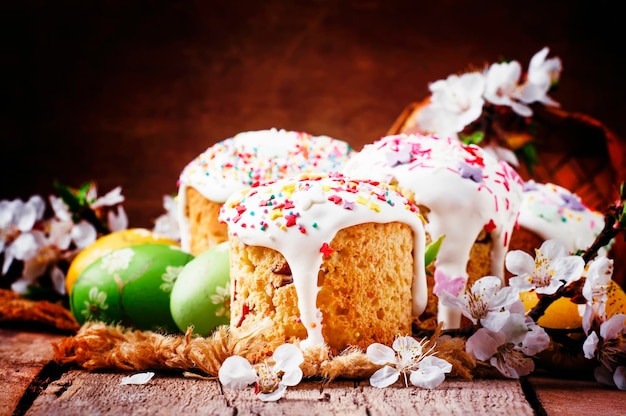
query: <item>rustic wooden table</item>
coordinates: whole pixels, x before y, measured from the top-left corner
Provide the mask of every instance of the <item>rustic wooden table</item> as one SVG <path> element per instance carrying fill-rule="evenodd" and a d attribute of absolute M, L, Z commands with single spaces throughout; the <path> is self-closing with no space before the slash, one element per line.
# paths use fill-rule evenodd
<path fill-rule="evenodd" d="M 317 380 L 307 380 L 288 390 L 284 398 L 277 402 L 264 403 L 256 398 L 252 389 L 237 391 L 222 388 L 218 381 L 185 377 L 181 374 L 159 372 L 145 385 L 121 385 L 121 379 L 133 373 L 113 372 L 88 372 L 81 369 L 61 366 L 52 361 L 54 344 L 65 336 L 41 330 L 21 329 L 13 325 L 5 325 L 0 328 L 0 416 L 9 415 L 207 415 L 327 415 L 388 415 L 411 414 L 446 415 L 604 415 L 624 415 L 623 392 L 603 387 L 593 381 L 554 379 L 536 375 L 524 380 L 474 380 L 448 379 L 435 390 L 425 390 L 397 385 L 383 389 L 374 388 L 365 380 L 356 382 L 336 380 L 327 385 Z"/>

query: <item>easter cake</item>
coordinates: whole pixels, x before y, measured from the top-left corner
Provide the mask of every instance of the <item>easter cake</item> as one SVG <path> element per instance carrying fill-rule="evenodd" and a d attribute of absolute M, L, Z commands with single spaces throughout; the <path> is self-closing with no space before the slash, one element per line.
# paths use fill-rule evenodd
<path fill-rule="evenodd" d="M 586 205 L 578 195 L 561 186 L 551 183 L 539 183 L 533 180 L 528 180 L 524 185 L 523 197 L 518 220 L 518 224 L 513 233 L 510 245 L 511 250 L 519 249 L 531 253 L 545 241 L 551 239 L 560 240 L 571 254 L 587 249 L 601 232 L 604 226 L 604 215 Z M 607 246 L 599 250 L 599 255 L 607 255 Z"/>
<path fill-rule="evenodd" d="M 458 328 L 461 324 L 461 313 L 438 304 L 435 294 L 443 288 L 455 295 L 461 292 L 467 284 L 487 275 L 504 276 L 504 261 L 521 202 L 523 180 L 509 165 L 497 160 L 477 145 L 467 145 L 452 139 L 443 139 L 431 135 L 402 134 L 383 137 L 374 143 L 365 145 L 361 151 L 353 155 L 342 171 L 347 176 L 354 178 L 366 178 L 397 185 L 399 191 L 419 206 L 426 220 L 427 242 L 444 237 L 437 258 L 429 273 L 429 308 L 421 319 L 423 326 L 431 326 L 437 322 L 443 322 L 444 328 Z"/>
<path fill-rule="evenodd" d="M 221 208 L 220 218 L 228 227 L 230 250 L 231 298 L 231 328 L 252 328 L 266 318 L 272 319 L 271 329 L 262 335 L 268 339 L 286 341 L 300 340 L 303 348 L 325 344 L 335 353 L 351 345 L 365 348 L 373 342 L 391 344 L 398 334 L 410 334 L 412 319 L 423 312 L 427 302 L 424 262 L 425 235 L 422 218 L 415 205 L 388 185 L 365 180 L 352 180 L 339 174 L 327 175 L 304 175 L 267 182 L 233 194 Z"/>
<path fill-rule="evenodd" d="M 178 185 L 178 217 L 182 248 L 196 255 L 211 247 L 227 240 L 227 227 L 218 221 L 219 210 L 230 194 L 248 187 L 259 182 L 276 179 L 301 173 L 317 172 L 322 173 L 336 170 L 343 165 L 352 151 L 350 145 L 343 141 L 326 136 L 314 136 L 308 133 L 273 129 L 241 133 L 212 145 L 186 165 L 179 176 Z"/>

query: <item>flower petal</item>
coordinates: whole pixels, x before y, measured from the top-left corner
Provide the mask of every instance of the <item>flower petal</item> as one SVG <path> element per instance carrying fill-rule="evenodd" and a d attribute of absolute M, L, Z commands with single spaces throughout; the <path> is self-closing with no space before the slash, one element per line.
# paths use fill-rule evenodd
<path fill-rule="evenodd" d="M 99 198 L 89 206 L 93 209 L 101 208 L 102 207 L 113 206 L 124 202 L 124 197 L 121 193 L 122 187 L 118 186 L 103 196 Z"/>
<path fill-rule="evenodd" d="M 531 273 L 535 266 L 535 262 L 531 255 L 521 250 L 515 250 L 508 252 L 505 258 L 505 263 L 507 270 L 515 275 L 522 275 L 526 274 Z"/>
<path fill-rule="evenodd" d="M 554 269 L 554 275 L 553 279 L 563 280 L 567 282 L 578 280 L 583 274 L 585 263 L 581 256 L 569 256 L 565 257 L 559 258 L 551 262 Z"/>
<path fill-rule="evenodd" d="M 466 351 L 475 358 L 482 361 L 486 361 L 496 353 L 498 348 L 505 340 L 504 334 L 492 332 L 484 328 L 480 328 L 466 341 Z"/>
<path fill-rule="evenodd" d="M 600 329 L 600 335 L 603 340 L 613 339 L 617 338 L 620 333 L 623 333 L 626 326 L 625 324 L 626 316 L 625 314 L 616 314 L 601 324 Z"/>
<path fill-rule="evenodd" d="M 49 200 L 56 217 L 57 218 L 62 221 L 72 221 L 71 214 L 68 207 L 62 199 L 53 195 L 50 195 Z"/>
<path fill-rule="evenodd" d="M 567 250 L 565 245 L 560 241 L 555 239 L 551 239 L 545 241 L 541 246 L 539 250 L 544 256 L 551 260 L 567 256 L 569 254 Z"/>
<path fill-rule="evenodd" d="M 23 261 L 28 259 L 36 255 L 38 250 L 38 245 L 35 236 L 31 233 L 21 233 L 17 238 L 7 249 L 7 253 L 9 250 L 13 256 L 18 260 Z"/>
<path fill-rule="evenodd" d="M 583 344 L 582 349 L 584 353 L 584 358 L 590 359 L 594 358 L 597 346 L 599 339 L 595 331 L 592 331 L 586 339 Z"/>
<path fill-rule="evenodd" d="M 505 356 L 491 357 L 490 363 L 497 368 L 500 373 L 506 377 L 516 379 L 534 372 L 535 366 L 534 362 L 531 358 L 525 357 L 511 357 L 504 355 Z"/>
<path fill-rule="evenodd" d="M 366 350 L 366 354 L 368 358 L 371 362 L 375 364 L 382 365 L 396 362 L 396 355 L 394 350 L 387 346 L 379 343 L 373 343 L 368 346 Z"/>
<path fill-rule="evenodd" d="M 375 387 L 382 388 L 386 387 L 393 384 L 398 380 L 400 373 L 394 368 L 389 366 L 385 366 L 375 372 L 370 378 L 370 384 Z"/>
<path fill-rule="evenodd" d="M 530 117 L 534 114 L 531 108 L 523 104 L 513 101 L 512 101 L 510 105 L 514 112 L 523 117 Z"/>
<path fill-rule="evenodd" d="M 142 373 L 138 373 L 131 376 L 127 376 L 122 378 L 120 385 L 137 384 L 145 384 L 149 382 L 153 378 L 155 374 L 154 372 L 146 372 Z"/>
<path fill-rule="evenodd" d="M 467 276 L 458 276 L 452 277 L 447 275 L 444 271 L 439 268 L 436 268 L 434 276 L 435 284 L 433 290 L 433 294 L 437 295 L 443 291 L 447 291 L 454 296 L 458 296 L 463 290 L 466 286 L 467 280 Z"/>
<path fill-rule="evenodd" d="M 252 366 L 245 358 L 238 356 L 230 356 L 224 360 L 218 372 L 219 381 L 228 388 L 237 389 L 242 389 L 257 381 L 258 377 L 256 371 Z"/>
<path fill-rule="evenodd" d="M 31 279 L 30 279 L 22 277 L 14 281 L 11 285 L 11 290 L 16 293 L 22 294 L 26 294 L 28 292 L 28 288 L 31 283 Z"/>
<path fill-rule="evenodd" d="M 26 204 L 31 206 L 35 208 L 36 216 L 36 220 L 38 220 L 42 219 L 46 208 L 44 199 L 39 195 L 34 195 L 29 198 L 29 199 Z"/>
<path fill-rule="evenodd" d="M 292 344 L 283 344 L 276 348 L 273 354 L 273 358 L 275 362 L 274 368 L 285 371 L 294 368 L 298 368 L 300 364 L 302 364 L 304 360 L 302 352 L 299 348 Z"/>
<path fill-rule="evenodd" d="M 118 206 L 116 211 L 111 210 L 107 214 L 107 221 L 109 229 L 113 232 L 128 229 L 128 218 L 126 212 L 122 206 Z"/>
<path fill-rule="evenodd" d="M 1 274 L 5 275 L 8 271 L 15 258 L 14 254 L 13 254 L 10 249 L 10 245 L 4 252 L 4 260 L 3 262 Z"/>
<path fill-rule="evenodd" d="M 20 231 L 25 232 L 30 231 L 33 227 L 37 219 L 37 209 L 34 205 L 30 204 L 26 204 L 22 203 L 21 207 L 17 213 L 16 224 L 17 227 Z"/>
<path fill-rule="evenodd" d="M 283 397 L 285 393 L 287 388 L 286 386 L 281 384 L 275 390 L 270 393 L 258 393 L 258 398 L 262 401 L 267 402 L 272 401 L 276 401 Z"/>
<path fill-rule="evenodd" d="M 445 379 L 445 373 L 452 371 L 452 365 L 446 361 L 437 357 L 429 356 L 423 359 L 420 363 L 417 371 L 412 371 L 410 377 L 410 382 L 415 386 L 428 389 L 433 389 L 440 385 Z"/>
<path fill-rule="evenodd" d="M 85 248 L 94 242 L 97 238 L 97 232 L 94 226 L 85 220 L 81 220 L 80 222 L 72 227 L 70 234 L 72 239 L 75 243 L 77 247 L 81 249 Z"/>
<path fill-rule="evenodd" d="M 294 386 L 298 384 L 302 379 L 303 373 L 300 367 L 295 367 L 285 372 L 281 380 L 281 384 L 288 386 Z"/>
<path fill-rule="evenodd" d="M 624 366 L 618 366 L 613 375 L 613 380 L 616 386 L 619 390 L 626 390 L 626 367 Z"/>
<path fill-rule="evenodd" d="M 55 291 L 62 295 L 66 295 L 65 275 L 61 269 L 58 266 L 54 265 L 51 270 L 50 275 L 53 285 Z"/>
<path fill-rule="evenodd" d="M 536 325 L 531 318 L 526 318 L 526 322 L 528 330 L 522 342 L 521 351 L 528 356 L 533 356 L 548 348 L 550 344 L 550 337 L 542 326 Z"/>
<path fill-rule="evenodd" d="M 392 345 L 393 350 L 400 352 L 406 350 L 416 350 L 421 351 L 421 345 L 416 339 L 411 336 L 400 336 L 396 337 Z M 419 354 L 420 352 L 416 352 Z"/>
<path fill-rule="evenodd" d="M 497 332 L 501 330 L 506 323 L 507 323 L 509 319 L 510 311 L 505 310 L 498 312 L 492 311 L 488 312 L 486 316 L 480 320 L 481 325 L 485 328 L 493 332 Z"/>

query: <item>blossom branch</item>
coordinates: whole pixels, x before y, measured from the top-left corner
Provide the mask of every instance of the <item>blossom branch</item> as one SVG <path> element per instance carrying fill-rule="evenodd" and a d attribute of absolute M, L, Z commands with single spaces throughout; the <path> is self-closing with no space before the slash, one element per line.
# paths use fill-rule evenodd
<path fill-rule="evenodd" d="M 605 220 L 604 226 L 602 230 L 591 245 L 585 250 L 581 256 L 586 264 L 596 257 L 598 250 L 608 244 L 613 239 L 626 229 L 626 189 L 623 182 L 620 187 L 620 198 L 618 202 L 609 206 L 604 216 Z M 586 278 L 582 277 L 578 280 L 562 286 L 554 293 L 550 295 L 538 295 L 539 299 L 536 305 L 528 312 L 528 316 L 532 318 L 535 322 L 542 316 L 550 305 L 561 297 L 565 297 L 569 298 L 576 303 L 586 303 L 581 293 Z"/>
<path fill-rule="evenodd" d="M 527 314 L 528 317 L 532 318 L 535 322 L 544 315 L 545 312 L 550 305 L 561 297 L 571 298 L 573 301 L 577 302 L 581 292 L 584 281 L 584 277 L 569 284 L 561 286 L 556 290 L 556 292 L 550 295 L 538 295 L 538 302 Z"/>
<path fill-rule="evenodd" d="M 605 223 L 604 227 L 590 247 L 582 254 L 582 256 L 586 263 L 595 257 L 599 249 L 605 246 L 614 238 L 626 229 L 626 189 L 623 182 L 620 186 L 620 197 L 619 201 L 609 207 L 604 215 Z"/>

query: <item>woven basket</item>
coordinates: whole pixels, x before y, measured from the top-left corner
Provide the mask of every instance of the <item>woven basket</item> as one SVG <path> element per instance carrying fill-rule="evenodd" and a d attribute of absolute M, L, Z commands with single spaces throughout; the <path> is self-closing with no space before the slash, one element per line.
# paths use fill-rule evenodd
<path fill-rule="evenodd" d="M 517 170 L 524 180 L 532 179 L 542 183 L 553 183 L 564 187 L 577 194 L 588 207 L 603 212 L 618 199 L 619 184 L 626 181 L 626 142 L 617 137 L 613 132 L 597 120 L 584 114 L 567 112 L 554 107 L 539 107 L 535 112 L 533 118 L 536 124 L 535 146 L 539 160 L 538 165 L 534 167 L 532 173 L 522 165 Z M 429 97 L 421 101 L 409 104 L 397 118 L 386 134 L 414 133 L 418 131 L 415 121 L 417 113 L 429 102 Z M 626 282 L 626 244 L 622 235 L 617 237 L 610 256 L 615 260 L 614 280 L 624 287 Z"/>

